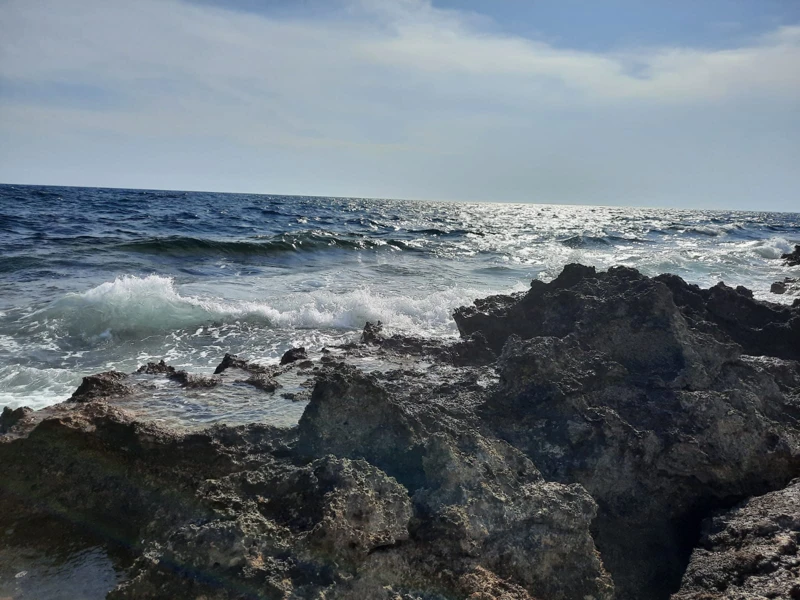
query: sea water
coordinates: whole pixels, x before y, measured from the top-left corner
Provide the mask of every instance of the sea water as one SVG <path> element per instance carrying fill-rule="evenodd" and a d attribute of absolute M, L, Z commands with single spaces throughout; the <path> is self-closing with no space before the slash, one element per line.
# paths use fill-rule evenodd
<path fill-rule="evenodd" d="M 702 287 L 722 282 L 750 287 L 758 298 L 790 303 L 794 298 L 770 294 L 770 284 L 787 276 L 800 276 L 800 267 L 786 267 L 779 257 L 800 242 L 800 214 L 490 203 L 479 204 L 163 191 L 0 185 L 0 406 L 40 408 L 67 399 L 85 374 L 112 369 L 128 372 L 149 361 L 161 359 L 194 372 L 210 373 L 227 351 L 264 363 L 275 363 L 286 349 L 300 344 L 312 351 L 356 339 L 366 320 L 382 320 L 388 331 L 439 337 L 456 337 L 452 309 L 485 295 L 525 290 L 533 279 L 549 281 L 567 264 L 577 261 L 603 269 L 615 265 L 632 266 L 651 276 L 668 271 Z"/>

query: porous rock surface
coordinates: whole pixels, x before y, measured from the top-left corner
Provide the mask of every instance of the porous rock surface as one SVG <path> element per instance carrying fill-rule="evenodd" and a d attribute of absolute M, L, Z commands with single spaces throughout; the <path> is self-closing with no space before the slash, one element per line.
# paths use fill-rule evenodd
<path fill-rule="evenodd" d="M 715 516 L 705 521 L 699 546 L 693 553 L 680 590 L 671 600 L 720 600 L 727 599 L 754 600 L 766 598 L 800 599 L 800 480 L 796 480 L 784 489 L 748 500 L 732 510 Z"/>
<path fill-rule="evenodd" d="M 792 597 L 797 564 L 798 483 L 787 484 L 800 475 L 800 368 L 797 362 L 798 309 L 756 301 L 747 290 L 720 285 L 705 291 L 672 276 L 648 278 L 626 267 L 602 272 L 572 264 L 552 283 L 535 282 L 528 293 L 491 297 L 455 311 L 463 339 L 454 343 L 384 333 L 381 324 L 367 324 L 361 342 L 325 352 L 318 364 L 304 358 L 281 366 L 261 366 L 227 354 L 212 379 L 218 393 L 241 382 L 270 389 L 285 368 L 309 378 L 310 399 L 298 426 L 282 429 L 263 424 L 185 431 L 156 426 L 123 410 L 128 393 L 147 394 L 147 386 L 116 373 L 87 377 L 71 401 L 38 412 L 5 411 L 1 423 L 0 529 L 44 518 L 93 532 L 127 556 L 128 579 L 109 593 L 109 599 L 242 599 L 531 600 L 690 599 Z M 162 362 L 143 367 L 138 376 L 175 377 L 178 372 Z M 364 358 L 397 366 L 367 374 L 353 365 Z"/>
<path fill-rule="evenodd" d="M 501 382 L 479 410 L 482 429 L 523 451 L 549 480 L 582 484 L 600 506 L 593 527 L 594 539 L 615 582 L 619 598 L 662 598 L 676 590 L 703 514 L 741 499 L 778 489 L 800 473 L 800 390 L 796 358 L 800 348 L 800 310 L 756 301 L 747 292 L 720 285 L 705 291 L 670 275 L 650 279 L 631 269 L 615 268 L 601 274 L 588 267 L 570 265 L 550 285 L 535 281 L 528 294 L 488 299 L 455 312 L 462 335 L 482 331 L 494 348 L 503 347 L 498 363 Z"/>
<path fill-rule="evenodd" d="M 259 424 L 233 428 L 220 426 L 196 433 L 182 433 L 138 421 L 103 397 L 84 403 L 67 403 L 37 412 L 35 420 L 17 422 L 0 442 L 5 474 L 0 500 L 7 509 L 0 517 L 0 526 L 23 523 L 36 515 L 79 524 L 127 550 L 131 559 L 128 579 L 109 594 L 108 598 L 324 598 L 444 600 L 454 598 L 528 600 L 537 598 L 609 600 L 614 590 L 588 531 L 597 506 L 582 488 L 545 481 L 530 461 L 505 443 L 483 437 L 453 408 L 458 386 L 441 388 L 438 401 L 414 407 L 409 390 L 395 375 L 368 376 L 337 361 L 321 371 L 304 421 L 295 429 L 278 429 Z M 417 457 L 406 471 L 393 465 L 384 451 L 390 448 Z M 386 426 L 386 444 L 367 449 L 359 444 L 384 437 L 374 428 Z M 348 428 L 341 420 L 367 406 L 371 408 Z M 342 400 L 351 407 L 332 418 Z"/>

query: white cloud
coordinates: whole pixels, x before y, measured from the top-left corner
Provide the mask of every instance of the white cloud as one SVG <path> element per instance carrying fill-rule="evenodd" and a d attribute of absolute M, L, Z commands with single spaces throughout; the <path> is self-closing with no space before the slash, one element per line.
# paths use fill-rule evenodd
<path fill-rule="evenodd" d="M 97 146 L 97 135 L 138 141 L 166 158 L 182 140 L 188 155 L 210 141 L 283 160 L 279 153 L 313 158 L 324 175 L 314 192 L 441 197 L 486 196 L 504 182 L 503 197 L 519 199 L 546 179 L 544 194 L 552 201 L 579 201 L 574 181 L 560 186 L 554 173 L 576 173 L 577 180 L 589 180 L 607 202 L 626 193 L 674 193 L 691 185 L 728 192 L 727 181 L 715 187 L 710 176 L 663 177 L 655 166 L 685 162 L 686 149 L 707 148 L 706 170 L 737 169 L 758 159 L 743 148 L 736 157 L 729 147 L 745 110 L 761 120 L 744 128 L 750 136 L 769 136 L 776 152 L 797 151 L 780 133 L 798 130 L 796 109 L 800 98 L 800 27 L 783 27 L 738 49 L 647 48 L 592 52 L 561 48 L 539 41 L 503 34 L 482 16 L 438 9 L 423 0 L 343 0 L 343 13 L 323 20 L 309 18 L 279 19 L 172 0 L 5 0 L 0 6 L 0 86 L 84 84 L 110 96 L 104 108 L 60 103 L 58 97 L 7 97 L 0 106 L 0 135 L 17 139 L 33 131 L 43 140 L 56 135 L 74 140 L 77 155 Z M 289 167 L 279 174 L 285 191 L 303 192 L 309 180 Z M 10 179 L 27 157 L 0 153 L 0 179 Z M 503 176 L 483 176 L 461 173 L 464 165 L 493 169 Z M 207 148 L 223 170 L 236 153 Z M 373 171 L 349 183 L 336 172 L 352 174 L 361 163 Z M 771 167 L 768 173 L 785 187 L 798 179 Z M 655 148 L 649 163 L 642 145 Z M 604 135 L 600 150 L 591 135 Z M 255 178 L 248 187 L 272 184 Z M 673 127 L 687 128 L 677 138 Z M 181 178 L 170 187 L 187 186 Z"/>

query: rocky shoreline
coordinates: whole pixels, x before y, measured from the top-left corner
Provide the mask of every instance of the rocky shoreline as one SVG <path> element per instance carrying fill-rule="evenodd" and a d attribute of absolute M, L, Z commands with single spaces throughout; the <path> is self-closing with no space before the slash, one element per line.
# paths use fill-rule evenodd
<path fill-rule="evenodd" d="M 800 598 L 800 311 L 800 303 L 788 306 L 758 301 L 745 288 L 697 288 L 670 274 L 651 278 L 622 266 L 605 272 L 570 264 L 552 283 L 534 282 L 526 293 L 482 299 L 454 313 L 462 339 L 454 343 L 384 334 L 379 324 L 367 324 L 360 342 L 328 351 L 315 361 L 297 348 L 277 366 L 258 365 L 227 354 L 213 376 L 198 376 L 156 362 L 142 367 L 137 374 L 105 373 L 87 377 L 69 401 L 40 411 L 5 410 L 0 421 L 0 531 L 25 536 L 45 552 L 52 537 L 78 531 L 112 551 L 126 577 L 106 596 L 110 599 L 257 599 L 547 600 Z M 134 397 L 140 407 L 160 380 L 188 389 L 247 390 L 264 398 L 283 393 L 308 403 L 296 427 L 277 427 L 261 423 L 190 430 L 157 425 L 129 406 Z M 365 373 L 354 360 L 367 357 L 394 367 Z M 282 391 L 285 379 L 302 380 L 299 393 Z"/>

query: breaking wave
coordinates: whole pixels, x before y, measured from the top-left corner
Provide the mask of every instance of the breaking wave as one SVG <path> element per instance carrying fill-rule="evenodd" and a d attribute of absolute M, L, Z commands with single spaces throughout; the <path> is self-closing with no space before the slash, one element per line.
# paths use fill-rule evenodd
<path fill-rule="evenodd" d="M 360 330 L 368 320 L 382 320 L 390 329 L 416 334 L 456 334 L 451 315 L 454 307 L 469 303 L 482 292 L 476 289 L 450 289 L 414 295 L 383 293 L 366 286 L 339 293 L 323 288 L 310 292 L 296 292 L 262 301 L 209 298 L 181 294 L 172 278 L 151 275 L 145 277 L 123 276 L 82 293 L 69 294 L 42 310 L 32 314 L 29 318 L 57 328 L 70 336 L 85 340 L 137 340 L 148 335 L 231 325 L 263 328 Z"/>

